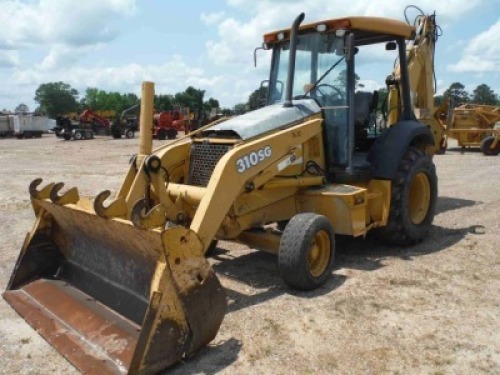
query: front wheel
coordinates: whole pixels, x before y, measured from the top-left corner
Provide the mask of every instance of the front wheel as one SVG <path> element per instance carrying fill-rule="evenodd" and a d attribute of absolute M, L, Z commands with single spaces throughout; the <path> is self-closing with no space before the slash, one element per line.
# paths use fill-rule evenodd
<path fill-rule="evenodd" d="M 293 217 L 286 226 L 283 232 L 280 243 L 278 258 L 280 272 L 285 283 L 294 288 L 304 290 L 312 290 L 317 288 L 324 284 L 331 276 L 333 265 L 335 250 L 334 230 L 329 220 L 324 216 L 311 213 L 301 213 Z"/>
<path fill-rule="evenodd" d="M 134 138 L 135 133 L 134 132 L 132 129 L 127 129 L 125 132 L 125 137 L 128 139 L 130 139 Z"/>
<path fill-rule="evenodd" d="M 423 151 L 415 147 L 409 147 L 399 165 L 397 176 L 392 182 L 391 200 L 388 221 L 386 226 L 376 230 L 378 237 L 387 242 L 395 245 L 404 246 L 415 244 L 427 236 L 434 218 L 437 199 L 437 178 L 434 164 L 431 158 Z"/>
<path fill-rule="evenodd" d="M 483 154 L 487 156 L 495 156 L 499 154 L 500 152 L 500 141 L 498 142 L 495 148 L 491 148 L 491 146 L 496 138 L 493 136 L 487 136 L 482 140 L 480 145 L 480 149 Z"/>

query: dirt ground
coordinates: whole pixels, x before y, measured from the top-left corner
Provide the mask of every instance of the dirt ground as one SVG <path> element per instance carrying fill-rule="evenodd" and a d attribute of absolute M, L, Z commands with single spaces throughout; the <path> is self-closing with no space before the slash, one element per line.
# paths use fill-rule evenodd
<path fill-rule="evenodd" d="M 227 314 L 216 339 L 195 357 L 170 369 L 171 374 L 203 373 L 240 374 L 492 374 L 500 372 L 500 157 L 485 157 L 476 150 L 463 151 L 452 144 L 446 154 L 435 157 L 439 182 L 439 199 L 433 228 L 428 239 L 417 246 L 406 248 L 392 248 L 369 239 L 342 239 L 338 241 L 336 265 L 332 278 L 321 288 L 313 292 L 296 292 L 284 286 L 278 274 L 276 257 L 229 242 L 221 242 L 212 261 L 230 300 Z M 0 138 L 0 291 L 5 289 L 26 233 L 34 223 L 34 216 L 29 202 L 28 185 L 35 177 L 42 177 L 46 181 L 64 181 L 67 187 L 78 186 L 82 195 L 93 196 L 104 189 L 117 190 L 124 176 L 130 156 L 136 152 L 138 140 L 117 140 L 101 137 L 92 141 L 63 141 L 46 134 L 42 139 L 22 140 Z M 17 315 L 10 306 L 0 299 L 0 374 L 78 374 L 76 370 Z"/>

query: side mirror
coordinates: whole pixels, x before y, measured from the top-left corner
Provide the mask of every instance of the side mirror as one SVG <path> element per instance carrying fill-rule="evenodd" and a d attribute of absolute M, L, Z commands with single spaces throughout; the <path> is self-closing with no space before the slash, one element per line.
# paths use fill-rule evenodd
<path fill-rule="evenodd" d="M 260 50 L 267 50 L 270 48 L 266 45 L 268 44 L 263 43 L 261 47 L 256 47 L 254 50 L 254 67 L 257 67 L 257 51 Z"/>
<path fill-rule="evenodd" d="M 390 42 L 386 43 L 385 49 L 388 51 L 392 51 L 397 49 L 397 46 L 395 42 Z"/>

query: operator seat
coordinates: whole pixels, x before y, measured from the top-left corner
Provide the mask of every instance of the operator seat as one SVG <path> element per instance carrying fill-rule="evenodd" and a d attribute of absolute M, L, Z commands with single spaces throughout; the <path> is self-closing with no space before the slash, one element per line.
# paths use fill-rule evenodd
<path fill-rule="evenodd" d="M 355 135 L 355 150 L 367 151 L 372 142 L 368 139 L 370 127 L 374 124 L 374 114 L 378 103 L 379 95 L 378 91 L 371 92 L 357 91 L 354 96 L 354 113 Z"/>

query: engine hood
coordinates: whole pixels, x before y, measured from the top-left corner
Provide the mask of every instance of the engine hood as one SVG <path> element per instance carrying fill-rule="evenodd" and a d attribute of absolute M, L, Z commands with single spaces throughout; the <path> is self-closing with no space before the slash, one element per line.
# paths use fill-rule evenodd
<path fill-rule="evenodd" d="M 239 136 L 243 141 L 266 133 L 275 130 L 288 127 L 297 123 L 307 117 L 320 113 L 321 110 L 318 104 L 312 99 L 293 100 L 293 107 L 284 107 L 283 104 L 275 104 L 261 108 L 233 118 L 213 126 L 202 132 L 201 136 L 206 136 L 215 135 L 219 132 L 223 133 L 232 132 Z"/>

